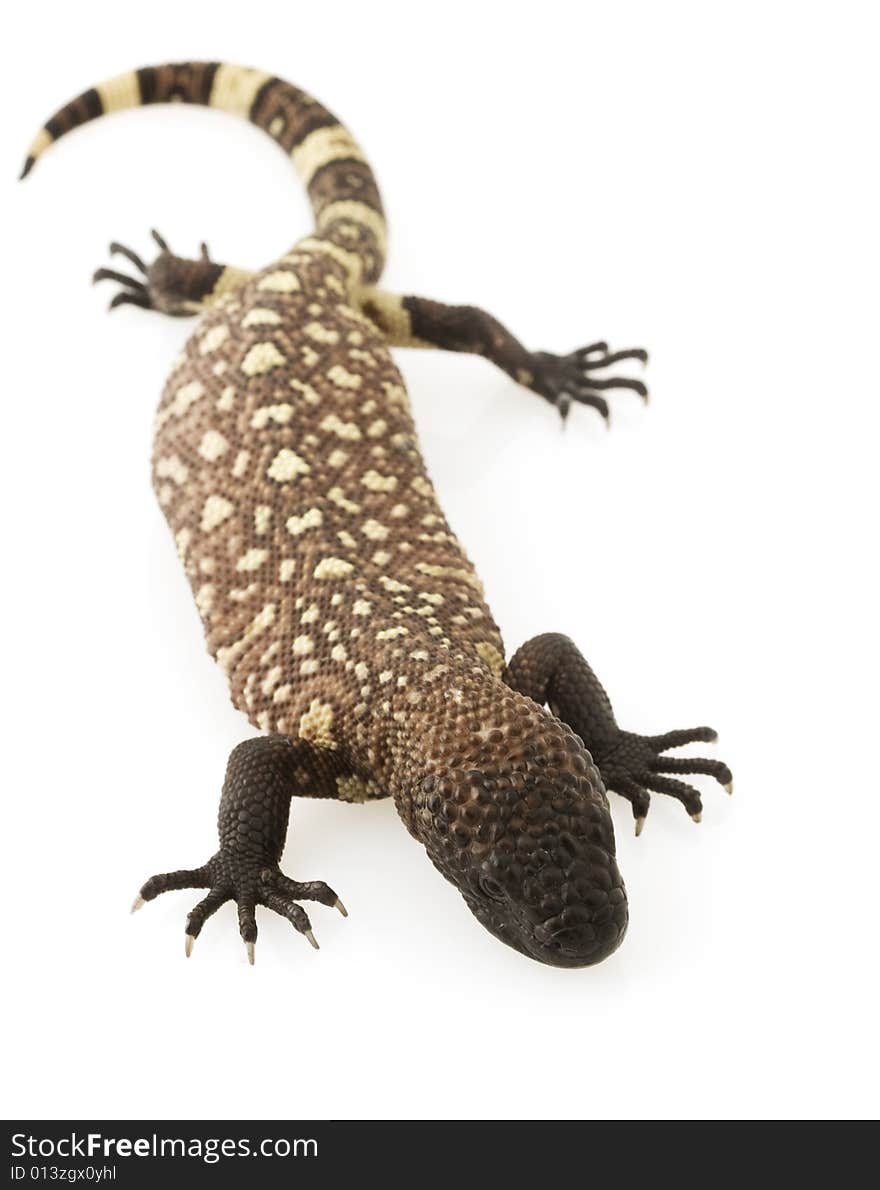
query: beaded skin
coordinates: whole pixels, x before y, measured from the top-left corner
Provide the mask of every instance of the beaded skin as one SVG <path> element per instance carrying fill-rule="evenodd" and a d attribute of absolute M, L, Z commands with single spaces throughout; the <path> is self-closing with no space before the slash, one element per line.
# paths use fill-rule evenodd
<path fill-rule="evenodd" d="M 575 402 L 609 416 L 606 389 L 646 390 L 641 381 L 605 374 L 621 360 L 646 361 L 641 349 L 612 352 L 601 342 L 563 356 L 529 351 L 488 313 L 379 289 L 387 233 L 377 183 L 360 147 L 329 111 L 302 91 L 262 72 L 220 63 L 185 63 L 131 71 L 78 96 L 48 121 L 31 146 L 24 173 L 56 138 L 107 111 L 174 100 L 210 105 L 249 119 L 274 139 L 299 171 L 314 207 L 315 231 L 257 274 L 213 262 L 205 246 L 197 259 L 179 258 L 156 232 L 159 254 L 148 267 L 132 249 L 111 245 L 141 276 L 100 268 L 95 277 L 122 286 L 113 301 L 177 316 L 201 316 L 169 378 L 154 422 L 153 483 L 202 617 L 208 649 L 228 678 L 232 700 L 262 735 L 238 746 L 230 757 L 220 808 L 218 852 L 201 867 L 156 875 L 143 886 L 135 907 L 169 889 L 204 888 L 209 892 L 187 918 L 187 955 L 208 917 L 229 898 L 237 901 L 241 934 L 253 961 L 258 905 L 279 913 L 316 945 L 303 899 L 345 909 L 328 884 L 290 880 L 279 868 L 293 794 L 355 801 L 391 796 L 404 823 L 488 931 L 528 956 L 560 966 L 588 966 L 614 951 L 624 935 L 628 912 L 605 790 L 608 783 L 631 802 L 639 830 L 653 790 L 674 795 L 699 819 L 699 793 L 664 773 L 702 772 L 729 783 L 730 773 L 720 762 L 664 759 L 665 747 L 715 734 L 703 728 L 652 740 L 619 730 L 605 692 L 572 642 L 552 633 L 528 642 L 506 666 L 504 646 L 474 569 L 444 515 L 423 461 L 405 387 L 388 347 L 405 345 L 482 353 L 566 415 Z"/>

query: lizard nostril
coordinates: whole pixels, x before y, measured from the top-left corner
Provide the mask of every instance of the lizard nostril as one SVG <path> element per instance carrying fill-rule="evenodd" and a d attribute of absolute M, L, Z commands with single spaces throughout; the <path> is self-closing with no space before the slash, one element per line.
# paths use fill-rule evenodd
<path fill-rule="evenodd" d="M 479 886 L 484 893 L 495 901 L 502 901 L 504 898 L 504 891 L 500 884 L 492 878 L 486 875 L 481 875 L 479 881 Z"/>

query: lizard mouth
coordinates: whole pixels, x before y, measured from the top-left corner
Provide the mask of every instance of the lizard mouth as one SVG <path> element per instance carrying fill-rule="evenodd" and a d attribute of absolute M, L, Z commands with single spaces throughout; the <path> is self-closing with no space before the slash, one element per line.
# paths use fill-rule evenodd
<path fill-rule="evenodd" d="M 540 954 L 536 955 L 541 961 L 555 966 L 580 967 L 593 965 L 608 957 L 620 944 L 627 928 L 627 914 L 625 904 L 622 915 L 598 926 L 567 927 L 557 931 L 545 942 L 541 944 Z"/>
<path fill-rule="evenodd" d="M 609 890 L 591 889 L 591 904 L 570 905 L 548 920 L 535 922 L 528 911 L 510 903 L 493 905 L 468 900 L 470 907 L 481 924 L 498 939 L 526 956 L 548 965 L 573 968 L 595 965 L 611 955 L 622 942 L 628 923 L 628 906 L 622 881 Z"/>

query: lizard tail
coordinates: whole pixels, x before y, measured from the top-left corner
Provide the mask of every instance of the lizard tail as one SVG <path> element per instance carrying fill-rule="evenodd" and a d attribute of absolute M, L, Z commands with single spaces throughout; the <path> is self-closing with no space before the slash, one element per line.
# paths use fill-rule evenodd
<path fill-rule="evenodd" d="M 358 259 L 360 275 L 365 283 L 377 282 L 385 259 L 386 229 L 378 186 L 365 156 L 346 128 L 314 98 L 288 83 L 265 72 L 226 63 L 188 62 L 143 68 L 125 73 L 87 90 L 57 111 L 42 127 L 29 148 L 21 176 L 25 178 L 43 151 L 72 129 L 108 113 L 148 104 L 178 101 L 216 108 L 246 118 L 267 132 L 292 159 L 308 191 L 315 217 L 317 234 Z"/>

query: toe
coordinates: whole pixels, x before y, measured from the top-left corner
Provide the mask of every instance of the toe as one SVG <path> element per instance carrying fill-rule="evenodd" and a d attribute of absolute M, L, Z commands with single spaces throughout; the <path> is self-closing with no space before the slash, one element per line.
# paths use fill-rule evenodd
<path fill-rule="evenodd" d="M 585 363 L 591 356 L 596 355 L 602 357 L 606 355 L 608 351 L 608 344 L 604 341 L 598 341 L 593 343 L 575 351 L 573 355 L 578 362 Z"/>
<path fill-rule="evenodd" d="M 124 304 L 129 304 L 148 309 L 151 307 L 151 302 L 146 292 L 124 290 L 114 296 L 109 305 L 108 309 L 112 310 Z"/>
<path fill-rule="evenodd" d="M 291 879 L 279 871 L 267 868 L 260 873 L 260 879 L 263 887 L 279 894 L 288 901 L 305 900 L 315 901 L 329 907 L 335 907 L 340 901 L 335 891 L 323 881 L 310 881 L 300 882 Z"/>
<path fill-rule="evenodd" d="M 293 925 L 296 930 L 305 936 L 316 949 L 318 948 L 312 932 L 311 925 L 308 915 L 301 907 L 281 893 L 270 891 L 265 894 L 264 902 L 267 907 L 280 916 L 285 918 Z"/>
<path fill-rule="evenodd" d="M 607 367 L 619 362 L 634 360 L 646 364 L 648 360 L 648 353 L 643 349 L 628 349 L 606 354 L 595 360 L 588 360 L 586 365 L 588 369 L 593 370 Z"/>
<path fill-rule="evenodd" d="M 112 269 L 101 267 L 94 272 L 92 278 L 93 284 L 103 280 L 112 280 L 136 292 L 146 292 L 145 287 L 143 282 Z"/>
<path fill-rule="evenodd" d="M 230 899 L 230 893 L 224 889 L 217 888 L 211 890 L 207 896 L 188 914 L 186 922 L 186 934 L 194 939 L 198 936 L 206 920 L 211 916 L 224 904 Z"/>
<path fill-rule="evenodd" d="M 610 789 L 630 802 L 635 823 L 635 832 L 638 836 L 641 832 L 650 807 L 650 795 L 645 787 L 638 781 L 628 776 L 621 774 L 612 779 Z"/>
<path fill-rule="evenodd" d="M 154 875 L 141 887 L 139 900 L 150 901 L 164 892 L 195 888 L 210 888 L 213 882 L 206 866 L 193 870 L 182 870 Z M 136 900 L 133 910 L 141 907 Z"/>
<path fill-rule="evenodd" d="M 647 387 L 642 381 L 624 377 L 615 377 L 599 379 L 588 375 L 586 382 L 589 388 L 598 390 L 625 389 L 635 392 L 646 400 L 648 393 Z"/>
<path fill-rule="evenodd" d="M 126 246 L 115 241 L 110 244 L 109 249 L 111 255 L 121 255 L 130 261 L 141 273 L 146 274 L 147 270 L 146 266 L 140 256 Z"/>
<path fill-rule="evenodd" d="M 726 788 L 732 786 L 732 774 L 728 766 L 720 761 L 708 758 L 683 758 L 663 756 L 659 756 L 653 766 L 655 772 L 677 774 L 707 775 L 712 777 Z"/>
<path fill-rule="evenodd" d="M 610 409 L 607 401 L 595 393 L 591 392 L 584 388 L 578 387 L 571 395 L 579 404 L 586 405 L 596 410 L 607 424 L 610 424 Z"/>
<path fill-rule="evenodd" d="M 658 736 L 648 737 L 648 741 L 657 752 L 669 749 L 679 747 L 692 742 L 715 742 L 718 737 L 717 732 L 710 727 L 703 726 L 695 728 L 671 731 Z"/>
<path fill-rule="evenodd" d="M 699 822 L 702 809 L 701 797 L 697 790 L 683 782 L 655 774 L 651 774 L 645 777 L 645 784 L 649 790 L 674 797 L 682 803 L 690 816 Z"/>
<path fill-rule="evenodd" d="M 258 934 L 255 916 L 256 901 L 254 895 L 247 893 L 240 893 L 238 897 L 238 912 L 239 928 L 242 939 L 249 946 L 255 944 Z"/>

